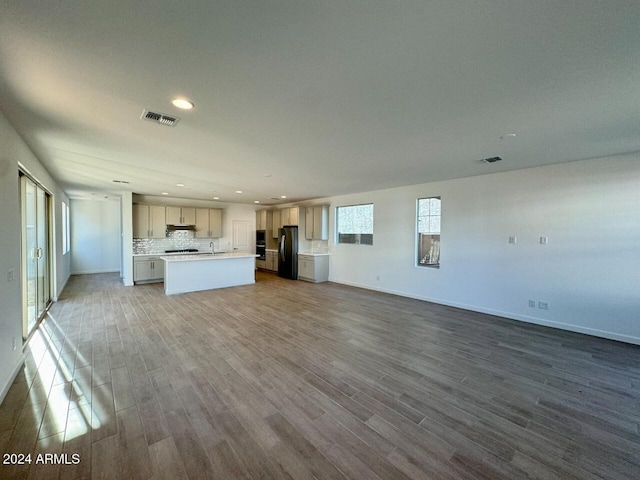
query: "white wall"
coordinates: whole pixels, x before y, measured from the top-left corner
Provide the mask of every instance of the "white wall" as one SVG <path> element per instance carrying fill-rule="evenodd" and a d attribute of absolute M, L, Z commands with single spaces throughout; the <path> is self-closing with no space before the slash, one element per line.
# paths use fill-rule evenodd
<path fill-rule="evenodd" d="M 70 209 L 71 243 L 71 274 L 87 274 L 109 272 L 120 272 L 121 264 L 121 220 L 120 203 L 114 200 L 92 199 L 71 199 Z"/>
<path fill-rule="evenodd" d="M 133 236 L 132 194 L 131 192 L 122 192 L 120 202 L 121 215 L 120 219 L 121 237 L 121 277 L 125 286 L 134 286 L 133 263 L 133 246 L 132 242 Z"/>
<path fill-rule="evenodd" d="M 330 203 L 330 239 L 334 238 L 335 206 L 374 202 L 374 246 L 338 245 L 330 241 L 330 280 L 502 316 L 640 344 L 640 154 L 633 154 L 557 165 L 322 199 L 313 203 Z M 415 218 L 417 197 L 442 196 L 441 269 L 415 267 Z M 549 310 L 528 307 L 528 299 L 549 302 Z M 509 235 L 517 235 L 517 245 L 508 244 Z M 539 245 L 539 236 L 548 236 L 549 244 Z"/>
<path fill-rule="evenodd" d="M 0 113 L 0 274 L 0 402 L 4 396 L 22 362 L 21 340 L 22 336 L 21 270 L 20 265 L 21 252 L 20 243 L 20 232 L 21 226 L 18 187 L 18 163 L 22 164 L 25 169 L 52 194 L 53 202 L 54 251 L 53 260 L 54 273 L 53 298 L 57 299 L 69 278 L 70 270 L 70 256 L 61 254 L 62 236 L 61 221 L 62 201 L 68 202 L 68 198 L 24 143 L 2 113 Z M 8 281 L 8 269 L 14 269 L 15 278 L 12 282 Z M 19 347 L 15 352 L 12 348 L 13 338 L 17 339 Z"/>

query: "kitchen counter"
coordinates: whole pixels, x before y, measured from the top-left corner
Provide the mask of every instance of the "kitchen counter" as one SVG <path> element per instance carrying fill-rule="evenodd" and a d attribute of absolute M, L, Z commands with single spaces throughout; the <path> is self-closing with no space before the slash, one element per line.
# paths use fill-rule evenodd
<path fill-rule="evenodd" d="M 164 255 L 160 255 L 160 258 L 168 262 L 196 261 L 221 260 L 235 258 L 254 258 L 259 255 L 256 254 L 234 252 L 232 253 L 217 253 L 213 254 L 209 253 L 194 253 L 174 255 Z"/>
<path fill-rule="evenodd" d="M 302 252 L 298 252 L 298 255 L 315 256 L 329 256 L 329 253 L 320 253 Z"/>
<path fill-rule="evenodd" d="M 185 255 L 188 253 L 180 252 L 169 253 L 163 252 L 157 253 L 134 253 L 132 257 L 146 257 L 144 256 L 153 257 L 174 256 L 181 255 Z M 211 255 L 211 251 L 206 251 L 193 252 L 189 252 L 188 255 Z M 216 252 L 216 255 L 218 255 L 226 252 Z"/>
<path fill-rule="evenodd" d="M 166 295 L 230 287 L 255 283 L 255 262 L 256 254 L 233 252 L 235 253 L 207 254 L 194 254 L 164 255 L 160 257 L 164 261 L 165 273 L 164 287 Z"/>

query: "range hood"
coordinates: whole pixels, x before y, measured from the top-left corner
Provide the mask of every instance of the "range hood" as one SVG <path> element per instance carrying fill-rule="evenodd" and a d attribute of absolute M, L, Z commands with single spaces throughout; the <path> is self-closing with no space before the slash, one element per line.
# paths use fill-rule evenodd
<path fill-rule="evenodd" d="M 193 225 L 174 224 L 172 225 L 166 225 L 166 232 L 187 231 L 195 231 L 197 226 Z"/>

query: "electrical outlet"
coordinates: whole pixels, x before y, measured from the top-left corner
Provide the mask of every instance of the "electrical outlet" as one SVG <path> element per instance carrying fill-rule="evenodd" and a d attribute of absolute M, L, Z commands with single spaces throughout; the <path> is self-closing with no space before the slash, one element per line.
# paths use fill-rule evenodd
<path fill-rule="evenodd" d="M 517 238 L 514 234 L 514 236 L 509 236 L 509 244 L 516 244 L 517 242 Z"/>
<path fill-rule="evenodd" d="M 535 300 L 528 300 L 528 306 L 531 308 L 535 308 L 536 304 Z"/>
<path fill-rule="evenodd" d="M 543 245 L 549 244 L 548 243 L 548 237 L 546 236 L 540 236 L 539 239 L 539 243 Z"/>
<path fill-rule="evenodd" d="M 538 307 L 539 309 L 548 310 L 549 308 L 549 303 L 544 301 L 539 301 L 538 303 Z"/>
<path fill-rule="evenodd" d="M 7 278 L 8 282 L 10 282 L 14 281 L 15 277 L 15 269 L 13 268 L 9 268 L 7 274 Z"/>

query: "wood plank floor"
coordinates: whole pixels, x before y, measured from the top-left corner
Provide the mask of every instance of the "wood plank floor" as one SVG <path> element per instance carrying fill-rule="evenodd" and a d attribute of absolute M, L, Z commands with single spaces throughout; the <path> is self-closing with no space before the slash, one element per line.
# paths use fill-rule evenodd
<path fill-rule="evenodd" d="M 0 408 L 0 453 L 32 454 L 31 465 L 0 465 L 0 478 L 87 479 L 442 479 L 625 479 L 640 478 L 640 347 L 633 346 L 330 283 L 314 284 L 284 280 L 267 273 L 258 273 L 256 285 L 166 297 L 160 284 L 123 288 L 116 274 L 74 276 L 28 345 L 26 362 Z M 65 464 L 36 463 L 38 454 L 56 454 Z"/>

